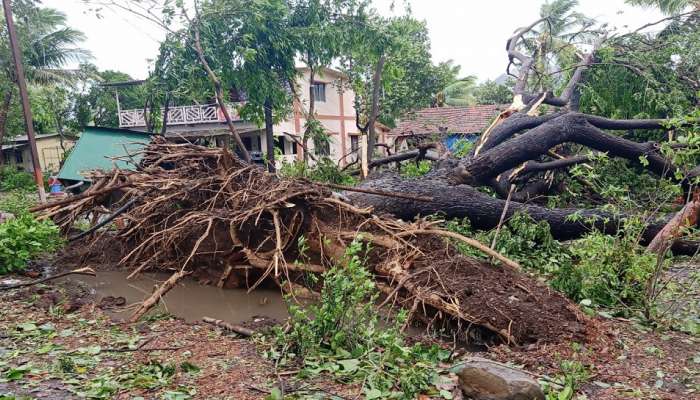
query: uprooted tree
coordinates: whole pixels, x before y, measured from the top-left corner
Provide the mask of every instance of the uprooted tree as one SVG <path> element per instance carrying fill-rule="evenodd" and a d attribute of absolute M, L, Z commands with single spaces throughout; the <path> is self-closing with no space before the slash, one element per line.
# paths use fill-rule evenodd
<path fill-rule="evenodd" d="M 543 85 L 551 75 L 564 76 L 562 68 L 553 72 L 542 68 L 541 53 L 548 36 L 541 40 L 526 39 L 532 31 L 543 32 L 552 22 L 547 17 L 519 29 L 507 40 L 508 72 L 516 78 L 512 104 L 483 132 L 469 153 L 462 158 L 444 157 L 431 172 L 421 178 L 408 180 L 392 174 L 382 174 L 363 183 L 359 186 L 433 197 L 429 203 L 362 193 L 348 193 L 349 197 L 358 204 L 374 206 L 375 210 L 409 220 L 419 215 L 441 214 L 447 217 L 467 217 L 476 228 L 490 229 L 502 221 L 504 206 L 506 219 L 517 212 L 525 212 L 535 219 L 547 221 L 556 239 L 568 239 L 578 237 L 595 228 L 607 233 L 617 232 L 626 215 L 623 211 L 573 208 L 545 208 L 536 199 L 563 190 L 556 177 L 567 175 L 570 168 L 591 162 L 600 155 L 625 159 L 642 173 L 651 173 L 662 179 L 671 181 L 683 188 L 688 200 L 698 171 L 675 162 L 672 149 L 693 147 L 688 143 L 662 143 L 625 137 L 620 132 L 672 130 L 679 127 L 698 123 L 692 119 L 680 120 L 673 128 L 669 119 L 614 119 L 579 112 L 581 91 L 590 68 L 613 64 L 602 59 L 599 53 L 617 45 L 624 48 L 629 36 L 614 37 L 604 30 L 584 26 L 591 49 L 569 68 L 569 78 L 557 95 Z M 668 216 L 660 216 L 650 222 L 642 241 L 649 242 L 666 223 Z M 695 11 L 676 17 L 680 27 L 697 26 L 699 16 Z M 696 250 L 696 246 L 679 241 L 674 244 L 675 251 L 688 252 Z M 618 61 L 618 66 L 643 75 L 639 67 Z M 698 78 L 696 70 L 682 77 L 691 85 Z M 395 154 L 386 163 L 411 157 Z M 559 48 L 574 47 L 571 43 L 564 42 Z M 487 188 L 497 196 L 484 193 L 483 188 Z M 372 165 L 381 165 L 383 160 L 375 160 Z"/>
<path fill-rule="evenodd" d="M 407 223 L 375 215 L 370 208 L 359 208 L 340 199 L 325 186 L 301 180 L 280 180 L 259 166 L 245 163 L 224 149 L 170 143 L 158 138 L 144 149 L 138 171 L 118 170 L 92 173 L 93 184 L 84 194 L 35 208 L 43 218 L 51 218 L 67 233 L 72 232 L 75 222 L 87 217 L 94 222 L 91 229 L 68 237 L 79 244 L 67 252 L 67 257 L 80 257 L 82 262 L 117 263 L 129 269 L 132 276 L 148 271 L 169 271 L 173 273 L 134 312 L 132 320 L 138 319 L 183 277 L 193 274 L 203 280 L 252 290 L 261 285 L 276 285 L 294 296 L 314 296 L 322 283 L 321 274 L 334 264 L 341 263 L 349 245 L 355 240 L 367 245 L 366 267 L 374 274 L 378 288 L 386 294 L 386 304 L 399 304 L 411 312 L 409 316 L 429 324 L 459 326 L 461 334 L 483 341 L 495 340 L 517 345 L 582 337 L 586 328 L 586 320 L 561 293 L 546 290 L 545 285 L 518 272 L 519 265 L 475 240 L 438 228 L 439 221 L 419 220 Z M 466 244 L 497 260 L 501 265 L 494 265 L 462 255 L 450 240 Z M 120 219 L 116 232 L 96 230 L 116 218 Z M 104 252 L 118 260 L 102 259 Z"/>
<path fill-rule="evenodd" d="M 468 217 L 475 228 L 493 228 L 515 212 L 524 212 L 536 220 L 548 221 L 554 236 L 561 239 L 578 237 L 594 227 L 610 233 L 618 230 L 626 215 L 620 210 L 545 207 L 537 202 L 537 195 L 562 188 L 553 172 L 565 172 L 571 167 L 592 162 L 601 155 L 585 151 L 590 149 L 623 159 L 693 194 L 694 169 L 684 167 L 659 144 L 616 135 L 615 131 L 667 129 L 666 119 L 615 119 L 578 112 L 579 98 L 586 75 L 597 62 L 597 54 L 609 39 L 605 32 L 591 30 L 592 49 L 576 63 L 558 96 L 542 84 L 546 59 L 537 53 L 555 45 L 523 46 L 526 34 L 550 21 L 544 19 L 516 31 L 507 44 L 510 63 L 518 67 L 513 104 L 487 128 L 469 154 L 460 159 L 442 157 L 432 171 L 416 180 L 385 173 L 339 195 L 331 192 L 329 186 L 302 180 L 284 180 L 234 156 L 229 150 L 170 143 L 159 137 L 144 149 L 135 170 L 93 171 L 92 185 L 84 194 L 34 209 L 43 218 L 51 218 L 67 233 L 72 233 L 76 221 L 91 220 L 92 228 L 68 238 L 81 244 L 69 255 L 98 258 L 107 250 L 118 256 L 120 264 L 130 269 L 132 276 L 144 271 L 165 270 L 173 273 L 134 313 L 132 319 L 139 318 L 182 278 L 193 273 L 207 281 L 252 289 L 264 284 L 275 284 L 294 296 L 317 292 L 321 283 L 314 278 L 342 259 L 348 246 L 355 240 L 370 245 L 366 263 L 387 299 L 409 309 L 411 317 L 430 323 L 456 324 L 478 334 L 489 333 L 505 342 L 520 344 L 577 337 L 586 330 L 586 321 L 566 298 L 518 272 L 518 264 L 473 239 L 440 229 L 438 221 L 416 217 L 439 213 L 447 217 Z M 679 230 L 663 218 L 649 223 L 643 235 L 649 242 L 661 231 L 674 238 Z M 473 247 L 493 260 L 496 266 L 459 254 L 454 241 Z M 427 147 L 371 163 L 375 166 L 426 155 Z M 698 248 L 693 242 L 676 241 L 675 250 L 690 251 Z M 117 219 L 116 232 L 98 229 Z M 698 207 L 691 206 L 673 220 L 678 221 Z M 687 16 L 683 23 L 692 24 L 696 15 Z M 536 49 L 534 54 L 525 55 L 526 48 Z M 483 192 L 488 187 L 495 195 Z"/>

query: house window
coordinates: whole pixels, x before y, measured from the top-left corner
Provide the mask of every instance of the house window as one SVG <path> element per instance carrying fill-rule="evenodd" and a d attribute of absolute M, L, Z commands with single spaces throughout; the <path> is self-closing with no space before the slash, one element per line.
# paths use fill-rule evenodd
<path fill-rule="evenodd" d="M 18 164 L 22 164 L 24 161 L 22 152 L 21 150 L 19 151 L 15 151 L 15 162 Z"/>
<path fill-rule="evenodd" d="M 328 139 L 314 140 L 314 151 L 317 156 L 329 156 L 330 154 L 330 138 L 326 138 Z"/>
<path fill-rule="evenodd" d="M 314 99 L 315 101 L 320 102 L 325 102 L 326 100 L 326 83 L 315 82 L 312 84 L 312 88 Z"/>
<path fill-rule="evenodd" d="M 286 154 L 285 147 L 286 147 L 285 144 L 286 140 L 285 137 L 279 137 L 275 138 L 275 145 L 277 149 L 279 149 L 280 154 Z"/>
<path fill-rule="evenodd" d="M 350 136 L 351 144 L 351 151 L 353 152 L 357 152 L 359 149 L 359 136 L 357 135 L 352 135 Z"/>
<path fill-rule="evenodd" d="M 252 151 L 252 139 L 249 137 L 242 137 L 242 141 L 246 150 L 251 151 Z"/>

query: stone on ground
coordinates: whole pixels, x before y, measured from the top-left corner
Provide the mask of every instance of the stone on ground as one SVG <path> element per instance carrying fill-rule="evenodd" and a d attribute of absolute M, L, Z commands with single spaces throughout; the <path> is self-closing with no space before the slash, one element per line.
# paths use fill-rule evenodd
<path fill-rule="evenodd" d="M 474 357 L 459 366 L 456 371 L 461 389 L 465 396 L 474 400 L 545 400 L 544 394 L 538 383 L 527 374 L 519 370 L 498 364 L 486 359 Z"/>

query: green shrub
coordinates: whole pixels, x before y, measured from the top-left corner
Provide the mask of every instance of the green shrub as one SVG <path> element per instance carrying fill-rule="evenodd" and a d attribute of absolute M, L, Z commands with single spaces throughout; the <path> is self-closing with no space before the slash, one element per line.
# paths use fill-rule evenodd
<path fill-rule="evenodd" d="M 36 197 L 32 194 L 28 194 L 27 192 L 19 190 L 14 190 L 8 193 L 4 193 L 0 195 L 0 211 L 8 212 L 17 215 L 27 213 L 29 208 L 36 204 Z"/>
<path fill-rule="evenodd" d="M 543 386 L 546 400 L 572 400 L 580 387 L 591 378 L 591 373 L 582 363 L 576 360 L 562 360 L 559 367 L 561 372 L 554 380 L 544 382 Z M 558 385 L 551 385 L 555 383 Z"/>
<path fill-rule="evenodd" d="M 302 308 L 290 303 L 291 329 L 287 335 L 278 331 L 277 345 L 302 357 L 304 366 L 303 375 L 310 375 L 322 372 L 330 372 L 346 379 L 363 380 L 365 398 L 388 398 L 413 399 L 418 394 L 431 388 L 437 376 L 437 363 L 447 358 L 449 354 L 435 346 L 427 347 L 422 345 L 406 346 L 399 327 L 405 322 L 405 314 L 401 312 L 394 325 L 384 328 L 380 326 L 378 316 L 374 308 L 378 293 L 371 275 L 364 265 L 366 251 L 358 240 L 349 246 L 344 262 L 329 269 L 323 276 L 323 284 L 320 302 Z"/>
<path fill-rule="evenodd" d="M 557 271 L 551 285 L 565 293 L 574 300 L 579 301 L 588 299 L 595 304 L 627 312 L 633 309 L 638 310 L 646 306 L 646 286 L 656 267 L 657 257 L 638 244 L 638 230 L 633 230 L 617 236 L 606 235 L 595 230 L 583 238 L 573 242 L 569 249 L 576 263 L 567 265 Z"/>
<path fill-rule="evenodd" d="M 466 157 L 471 151 L 475 144 L 475 142 L 470 141 L 466 139 L 458 139 L 455 143 L 454 148 L 453 155 L 458 158 Z"/>
<path fill-rule="evenodd" d="M 30 190 L 34 190 L 36 186 L 32 175 L 26 172 L 16 170 L 15 168 L 9 167 L 0 167 L 0 191 L 23 190 L 29 191 Z"/>
<path fill-rule="evenodd" d="M 531 271 L 546 274 L 554 273 L 563 265 L 570 264 L 570 256 L 565 246 L 553 238 L 549 225 L 546 221 L 534 221 L 529 215 L 522 213 L 516 213 L 505 222 L 497 236 L 494 249 L 504 255 L 519 262 L 522 266 Z M 495 229 L 487 232 L 474 232 L 471 227 L 468 218 L 450 220 L 446 222 L 446 229 L 467 236 L 472 236 L 486 245 L 490 246 L 496 233 Z M 479 258 L 485 258 L 485 254 L 463 243 L 455 241 L 454 243 L 462 253 Z"/>
<path fill-rule="evenodd" d="M 28 261 L 40 253 L 54 250 L 61 245 L 61 241 L 58 227 L 49 221 L 38 221 L 28 214 L 22 214 L 15 218 L 0 224 L 0 274 L 5 274 L 11 272 L 20 271 L 25 268 Z"/>
<path fill-rule="evenodd" d="M 297 161 L 293 163 L 282 163 L 279 170 L 281 176 L 288 178 L 302 178 L 314 181 L 347 185 L 353 185 L 358 182 L 350 175 L 345 172 L 340 170 L 336 164 L 328 158 L 324 157 L 319 160 L 314 166 L 308 166 L 302 161 Z"/>
<path fill-rule="evenodd" d="M 422 160 L 417 163 L 415 162 L 410 162 L 403 165 L 401 171 L 401 175 L 407 177 L 417 177 L 422 176 L 426 174 L 430 171 L 432 164 L 429 160 Z"/>

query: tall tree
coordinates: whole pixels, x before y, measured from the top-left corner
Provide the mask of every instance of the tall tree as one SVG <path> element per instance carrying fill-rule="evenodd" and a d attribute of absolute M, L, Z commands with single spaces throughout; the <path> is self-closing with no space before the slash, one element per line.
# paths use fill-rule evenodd
<path fill-rule="evenodd" d="M 62 82 L 74 82 L 78 76 L 75 72 L 64 68 L 67 62 L 82 60 L 90 55 L 87 51 L 76 46 L 84 40 L 84 35 L 79 31 L 67 26 L 66 17 L 63 13 L 53 9 L 40 7 L 33 1 L 19 1 L 13 8 L 26 75 L 29 85 Z M 4 17 L 0 17 L 0 79 L 0 144 L 7 134 L 6 125 L 8 113 L 15 99 L 15 77 L 10 55 L 9 43 Z M 3 161 L 0 152 L 0 165 Z"/>
<path fill-rule="evenodd" d="M 372 151 L 377 139 L 375 124 L 378 120 L 391 127 L 395 120 L 407 111 L 430 106 L 434 101 L 433 96 L 456 79 L 457 70 L 448 64 L 433 66 L 430 50 L 430 43 L 425 23 L 417 20 L 409 15 L 387 19 L 370 13 L 357 18 L 352 24 L 347 24 L 345 48 L 341 58 L 344 70 L 348 75 L 356 95 L 356 108 L 360 130 L 368 135 L 368 158 L 372 158 Z"/>
<path fill-rule="evenodd" d="M 532 85 L 536 85 L 540 90 L 546 87 L 556 91 L 562 90 L 565 83 L 569 80 L 570 72 L 567 68 L 579 61 L 577 42 L 583 42 L 596 36 L 592 28 L 596 21 L 584 15 L 576 10 L 579 0 L 547 0 L 540 8 L 540 20 L 524 35 L 519 47 L 525 52 L 532 54 L 532 66 L 525 69 L 531 72 L 525 79 L 530 79 Z"/>
<path fill-rule="evenodd" d="M 308 96 L 309 100 L 305 115 L 306 122 L 302 139 L 302 145 L 304 149 L 304 161 L 308 163 L 309 153 L 305 150 L 309 148 L 309 140 L 319 143 L 328 139 L 321 123 L 317 120 L 315 108 L 314 81 L 324 68 L 329 66 L 340 54 L 340 30 L 337 25 L 338 16 L 345 12 L 344 1 L 324 0 L 290 0 L 291 14 L 291 27 L 298 39 L 298 57 L 306 66 L 309 70 L 309 89 Z M 296 100 L 301 108 L 305 106 L 301 101 L 301 97 L 297 96 Z"/>
<path fill-rule="evenodd" d="M 274 145 L 273 124 L 276 119 L 280 119 L 288 114 L 291 94 L 297 71 L 294 62 L 296 39 L 289 28 L 290 10 L 285 0 L 258 0 L 243 2 L 236 0 L 213 0 L 202 4 L 201 21 L 202 42 L 208 51 L 207 56 L 222 78 L 221 84 L 225 87 L 239 89 L 245 92 L 247 101 L 240 113 L 252 120 L 262 122 L 265 127 L 267 147 L 266 156 L 269 169 L 274 172 Z"/>
<path fill-rule="evenodd" d="M 452 106 L 470 106 L 476 104 L 477 100 L 475 96 L 475 92 L 477 79 L 476 76 L 470 75 L 446 86 L 438 95 L 438 97 L 443 99 L 442 101 L 443 105 Z"/>
<path fill-rule="evenodd" d="M 477 104 L 506 104 L 512 101 L 512 89 L 514 82 L 510 78 L 502 84 L 492 80 L 488 80 L 476 86 L 473 93 Z"/>
<path fill-rule="evenodd" d="M 100 86 L 105 83 L 126 82 L 134 79 L 126 73 L 111 70 L 99 71 L 94 65 L 84 64 L 80 68 L 86 78 L 80 82 L 76 90 L 73 111 L 72 129 L 82 126 L 93 125 L 107 127 L 119 127 L 115 89 Z M 147 96 L 146 89 L 142 86 L 132 86 L 119 89 L 120 107 L 124 109 L 143 108 Z"/>

